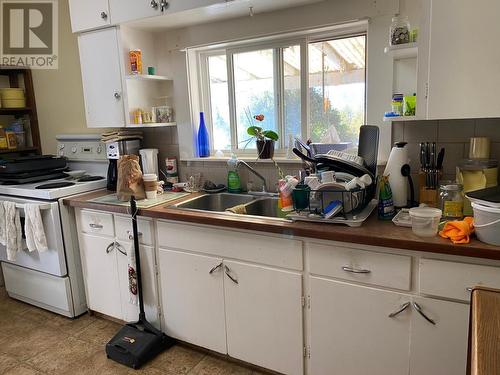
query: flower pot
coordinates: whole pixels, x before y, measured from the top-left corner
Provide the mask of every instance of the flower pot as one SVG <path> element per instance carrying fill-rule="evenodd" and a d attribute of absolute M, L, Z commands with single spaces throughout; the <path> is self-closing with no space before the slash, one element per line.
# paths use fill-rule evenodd
<path fill-rule="evenodd" d="M 269 159 L 273 158 L 274 154 L 274 147 L 275 141 L 267 139 L 268 140 L 257 140 L 256 142 L 257 146 L 258 158 L 261 159 Z"/>

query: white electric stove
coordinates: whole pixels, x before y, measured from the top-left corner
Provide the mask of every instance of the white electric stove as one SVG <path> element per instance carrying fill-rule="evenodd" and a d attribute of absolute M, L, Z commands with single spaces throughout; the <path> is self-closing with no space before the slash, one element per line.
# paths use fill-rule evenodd
<path fill-rule="evenodd" d="M 5 247 L 0 244 L 0 260 L 5 281 L 5 286 L 9 296 L 69 317 L 75 317 L 87 311 L 75 219 L 72 209 L 63 204 L 63 199 L 106 187 L 107 160 L 104 146 L 100 141 L 100 135 L 63 135 L 58 137 L 57 155 L 68 157 L 68 165 L 71 170 L 86 170 L 86 177 L 92 176 L 93 181 L 80 181 L 68 178 L 50 180 L 34 183 L 14 185 L 0 185 L 0 201 L 14 201 L 20 213 L 22 223 L 24 223 L 24 212 L 23 205 L 27 203 L 39 203 L 49 250 L 41 253 L 35 251 L 30 253 L 27 249 L 18 252 L 15 262 L 8 260 Z M 49 188 L 39 188 L 48 184 L 56 184 Z"/>

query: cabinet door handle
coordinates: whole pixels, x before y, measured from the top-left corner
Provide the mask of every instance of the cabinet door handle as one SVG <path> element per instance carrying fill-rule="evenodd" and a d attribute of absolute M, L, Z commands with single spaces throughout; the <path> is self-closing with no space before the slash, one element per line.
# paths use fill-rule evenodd
<path fill-rule="evenodd" d="M 472 292 L 474 288 L 472 287 L 466 287 L 466 291 L 470 293 Z"/>
<path fill-rule="evenodd" d="M 115 242 L 113 242 L 109 244 L 106 249 L 106 253 L 108 254 L 115 249 Z"/>
<path fill-rule="evenodd" d="M 229 267 L 225 265 L 224 268 L 225 266 L 225 273 L 231 281 L 232 281 L 236 284 L 238 284 L 238 280 L 234 277 L 231 275 L 231 271 Z"/>
<path fill-rule="evenodd" d="M 160 8 L 161 12 L 162 12 L 168 8 L 169 4 L 168 2 L 164 0 L 160 0 Z"/>
<path fill-rule="evenodd" d="M 90 223 L 89 226 L 90 228 L 95 229 L 103 229 L 103 225 L 94 223 Z"/>
<path fill-rule="evenodd" d="M 115 99 L 119 100 L 121 98 L 121 94 L 119 92 L 115 92 L 114 95 Z"/>
<path fill-rule="evenodd" d="M 399 309 L 395 311 L 390 314 L 389 315 L 390 319 L 391 318 L 395 317 L 404 311 L 410 306 L 410 302 L 405 302 L 407 303 L 402 304 Z"/>
<path fill-rule="evenodd" d="M 155 0 L 151 0 L 150 4 L 151 8 L 156 9 L 154 10 L 158 9 L 158 2 Z"/>
<path fill-rule="evenodd" d="M 106 20 L 108 18 L 108 14 L 106 12 L 102 11 L 100 15 L 103 20 Z"/>
<path fill-rule="evenodd" d="M 122 254 L 126 256 L 127 256 L 127 254 L 126 250 L 124 250 L 123 246 L 117 242 L 115 242 L 115 246 L 118 251 Z"/>
<path fill-rule="evenodd" d="M 434 325 L 436 325 L 436 323 L 434 320 L 430 318 L 426 315 L 421 307 L 418 303 L 414 302 L 413 301 L 413 306 L 418 313 L 425 319 L 430 323 Z"/>
<path fill-rule="evenodd" d="M 371 273 L 371 270 L 365 269 L 360 269 L 348 266 L 343 266 L 342 269 L 343 270 L 347 272 L 359 274 L 367 274 Z"/>
<path fill-rule="evenodd" d="M 209 274 L 212 274 L 217 270 L 224 264 L 222 262 L 212 268 L 209 272 Z"/>

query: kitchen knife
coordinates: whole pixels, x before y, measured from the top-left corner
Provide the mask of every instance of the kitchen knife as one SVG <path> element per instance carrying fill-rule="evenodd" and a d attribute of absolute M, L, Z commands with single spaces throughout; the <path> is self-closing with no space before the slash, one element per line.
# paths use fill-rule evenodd
<path fill-rule="evenodd" d="M 442 169 L 445 153 L 445 148 L 441 148 L 441 149 L 438 155 L 437 160 L 437 165 L 436 167 L 438 171 Z"/>

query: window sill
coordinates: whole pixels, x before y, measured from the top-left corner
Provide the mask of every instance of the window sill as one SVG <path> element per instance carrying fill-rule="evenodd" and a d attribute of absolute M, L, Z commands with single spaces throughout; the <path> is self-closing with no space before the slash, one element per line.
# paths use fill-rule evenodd
<path fill-rule="evenodd" d="M 202 158 L 198 157 L 188 158 L 181 158 L 180 161 L 183 162 L 198 162 L 221 163 L 226 163 L 231 157 L 218 157 L 212 156 L 210 157 L 206 157 Z M 273 164 L 273 159 L 257 159 L 255 156 L 251 156 L 237 156 L 238 159 L 248 162 L 260 163 L 267 164 Z M 281 156 L 276 156 L 274 159 L 277 163 L 298 164 L 302 164 L 302 160 L 297 158 L 291 159 Z"/>

